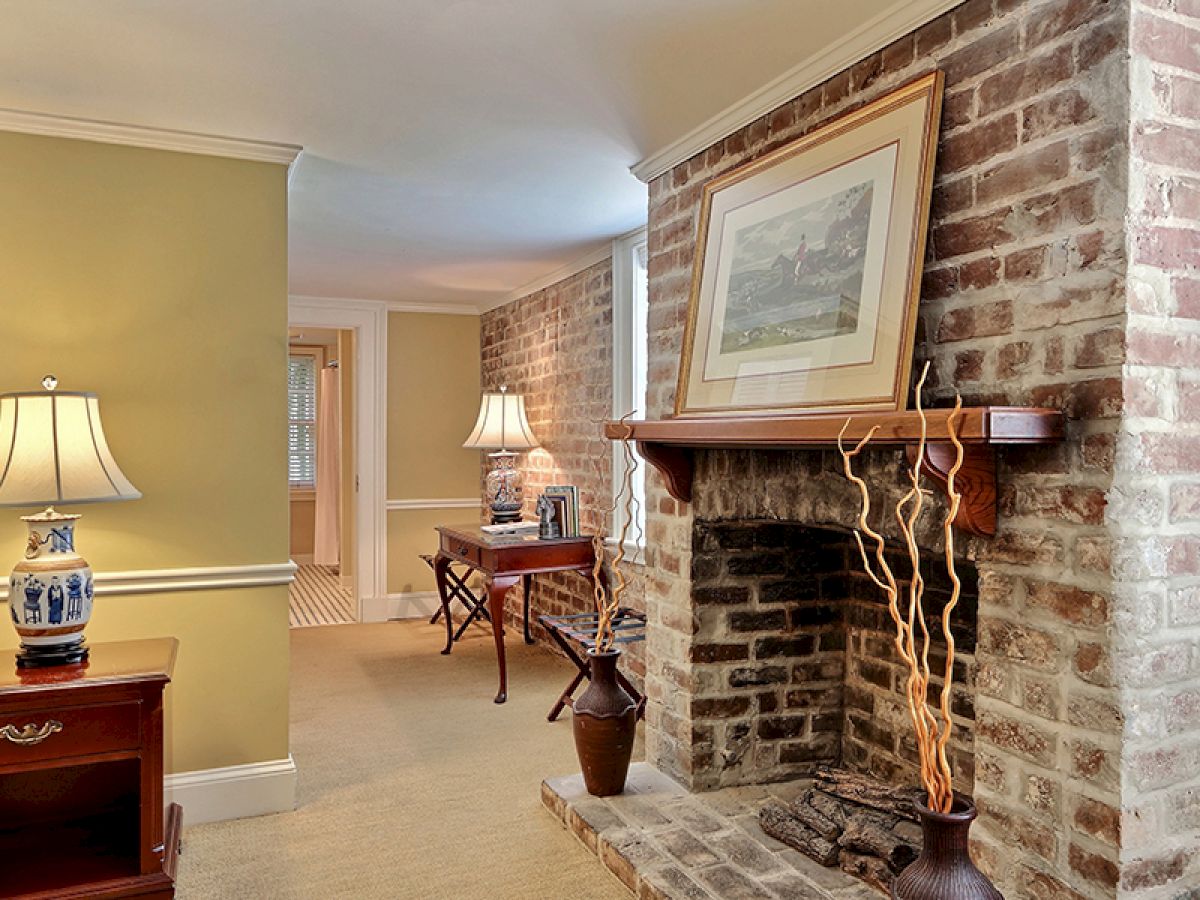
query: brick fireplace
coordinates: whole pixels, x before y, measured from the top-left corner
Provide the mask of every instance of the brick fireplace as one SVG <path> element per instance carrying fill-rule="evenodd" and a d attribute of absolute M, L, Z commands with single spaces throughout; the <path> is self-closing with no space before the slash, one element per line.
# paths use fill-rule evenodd
<path fill-rule="evenodd" d="M 946 90 L 916 346 L 917 364 L 931 362 L 927 404 L 948 406 L 957 390 L 967 403 L 1057 407 L 1069 416 L 1067 441 L 1053 448 L 1005 449 L 998 458 L 999 526 L 995 537 L 962 540 L 963 570 L 974 577 L 974 653 L 964 653 L 956 698 L 958 788 L 972 790 L 981 812 L 973 830 L 976 858 L 1008 898 L 1182 897 L 1200 889 L 1200 753 L 1200 307 L 1200 88 L 1200 7 L 1192 0 L 969 0 L 649 181 L 650 322 L 648 418 L 670 416 L 689 292 L 701 186 L 706 182 L 935 67 L 946 73 Z M 895 782 L 911 777 L 911 750 L 895 717 L 895 667 L 844 539 L 858 502 L 829 451 L 696 451 L 693 503 L 680 503 L 651 475 L 645 598 L 650 624 L 645 653 L 647 761 L 700 796 L 724 785 L 787 782 L 832 757 Z M 603 296 L 590 296 L 587 316 L 565 319 L 553 347 L 537 339 L 538 296 L 487 314 L 484 331 L 520 344 L 520 362 L 536 383 L 548 371 L 594 362 L 609 337 L 586 338 L 587 328 L 607 323 Z M 885 509 L 902 490 L 900 452 L 883 447 L 865 451 L 859 468 Z M 594 442 L 594 420 L 545 448 L 560 463 Z M 600 369 L 590 385 L 601 405 L 608 386 Z M 571 402 L 566 390 L 541 398 L 547 409 Z M 920 535 L 928 552 L 939 552 L 937 528 Z M 601 471 L 581 460 L 571 479 Z"/>
<path fill-rule="evenodd" d="M 840 765 L 897 785 L 918 784 L 919 763 L 908 733 L 903 671 L 891 642 L 896 633 L 883 596 L 862 570 L 856 545 L 845 528 L 808 526 L 777 519 L 695 520 L 691 579 L 699 623 L 692 658 L 695 685 L 693 759 L 706 774 L 704 788 L 790 779 L 812 774 L 819 765 Z M 977 584 L 974 567 L 966 560 L 959 565 L 963 588 L 955 616 L 956 676 L 952 707 L 957 727 L 950 754 L 963 790 L 970 792 L 972 782 Z M 940 611 L 950 592 L 943 560 L 925 560 L 926 600 L 931 632 L 940 635 Z M 908 552 L 897 546 L 888 555 L 894 571 L 907 582 Z M 945 656 L 939 639 L 930 658 L 934 670 L 944 672 Z"/>

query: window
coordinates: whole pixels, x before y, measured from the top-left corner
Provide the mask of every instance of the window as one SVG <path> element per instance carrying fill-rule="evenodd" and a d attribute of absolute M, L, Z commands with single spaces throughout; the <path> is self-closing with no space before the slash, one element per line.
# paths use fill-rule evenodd
<path fill-rule="evenodd" d="M 613 241 L 613 314 L 614 336 L 613 409 L 614 419 L 633 411 L 635 418 L 644 418 L 647 391 L 648 361 L 647 319 L 648 313 L 647 234 L 645 228 Z M 632 489 L 636 500 L 635 520 L 629 525 L 626 552 L 634 554 L 640 562 L 640 552 L 644 544 L 645 520 L 645 462 L 639 456 Z M 619 442 L 613 442 L 613 496 L 620 490 L 623 470 L 623 452 Z M 618 508 L 614 515 L 614 538 L 624 523 L 624 508 Z"/>
<path fill-rule="evenodd" d="M 317 356 L 312 353 L 302 353 L 292 352 L 288 359 L 287 401 L 288 405 L 288 468 L 289 486 L 294 489 L 312 489 L 315 485 L 316 463 L 316 433 L 317 387 L 319 364 Z"/>

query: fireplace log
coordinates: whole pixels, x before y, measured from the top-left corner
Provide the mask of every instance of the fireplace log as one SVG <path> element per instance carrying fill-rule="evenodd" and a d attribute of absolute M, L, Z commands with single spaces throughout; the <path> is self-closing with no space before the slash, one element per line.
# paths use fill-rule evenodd
<path fill-rule="evenodd" d="M 839 848 L 837 843 L 826 838 L 796 817 L 792 810 L 774 802 L 762 808 L 759 815 L 760 825 L 768 835 L 804 853 L 824 866 L 830 867 L 836 865 L 839 857 Z"/>
<path fill-rule="evenodd" d="M 917 857 L 919 850 L 892 830 L 898 820 L 894 817 L 886 817 L 864 813 L 858 816 L 848 817 L 846 828 L 838 839 L 839 845 L 846 850 L 870 855 L 886 862 L 893 872 L 897 874 Z"/>
<path fill-rule="evenodd" d="M 871 777 L 840 769 L 819 769 L 815 775 L 814 788 L 842 799 L 866 807 L 914 821 L 920 821 L 913 804 L 920 794 L 919 788 L 897 788 L 886 785 Z"/>
<path fill-rule="evenodd" d="M 825 810 L 818 809 L 814 803 L 817 792 L 810 790 L 787 806 L 786 811 L 802 823 L 828 840 L 836 842 L 845 827 L 845 817 L 840 808 L 830 803 Z"/>
<path fill-rule="evenodd" d="M 856 853 L 843 849 L 839 856 L 838 863 L 841 869 L 851 875 L 865 881 L 885 893 L 889 893 L 893 879 L 893 873 L 889 865 L 881 859 L 868 855 Z"/>

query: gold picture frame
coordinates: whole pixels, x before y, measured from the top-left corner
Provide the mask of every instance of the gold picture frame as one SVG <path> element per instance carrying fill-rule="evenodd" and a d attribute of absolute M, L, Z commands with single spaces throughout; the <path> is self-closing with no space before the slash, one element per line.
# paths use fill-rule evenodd
<path fill-rule="evenodd" d="M 704 185 L 688 313 L 676 394 L 675 416 L 798 415 L 847 411 L 900 411 L 906 406 L 943 90 L 943 73 L 934 71 Z"/>

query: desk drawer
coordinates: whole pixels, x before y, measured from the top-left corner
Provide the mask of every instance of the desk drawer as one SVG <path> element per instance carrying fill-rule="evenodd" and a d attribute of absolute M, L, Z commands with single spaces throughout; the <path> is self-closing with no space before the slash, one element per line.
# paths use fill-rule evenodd
<path fill-rule="evenodd" d="M 442 535 L 442 548 L 445 553 L 472 566 L 478 566 L 480 562 L 480 548 L 460 538 L 448 535 Z"/>
<path fill-rule="evenodd" d="M 137 749 L 140 745 L 140 702 L 130 701 L 120 703 L 21 711 L 16 713 L 0 712 L 0 765 L 32 762 L 124 750 Z"/>

